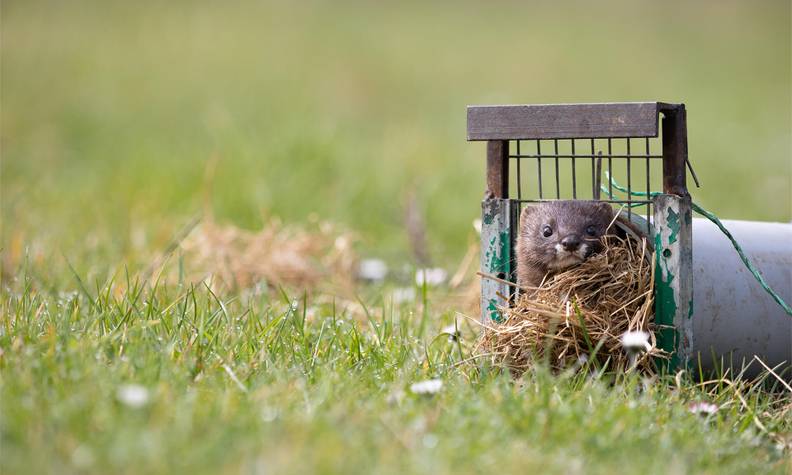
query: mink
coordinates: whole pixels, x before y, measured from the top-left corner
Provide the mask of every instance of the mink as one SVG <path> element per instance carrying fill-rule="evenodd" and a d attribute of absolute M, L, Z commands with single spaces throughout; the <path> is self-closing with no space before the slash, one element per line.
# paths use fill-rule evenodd
<path fill-rule="evenodd" d="M 607 202 L 595 201 L 571 200 L 573 201 L 551 201 L 528 205 L 522 210 L 516 248 L 517 266 L 517 282 L 520 287 L 538 287 L 547 276 L 581 263 L 591 256 L 603 250 L 602 240 L 614 218 L 613 208 Z"/>

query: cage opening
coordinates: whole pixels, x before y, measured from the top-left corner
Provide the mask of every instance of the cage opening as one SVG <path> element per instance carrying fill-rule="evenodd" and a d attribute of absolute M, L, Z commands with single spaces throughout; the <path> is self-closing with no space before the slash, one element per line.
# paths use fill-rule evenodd
<path fill-rule="evenodd" d="M 581 139 L 517 139 L 508 141 L 508 160 L 514 164 L 514 173 L 509 176 L 510 190 L 516 190 L 516 195 L 507 197 L 516 201 L 522 206 L 528 203 L 564 199 L 588 199 L 606 201 L 619 208 L 623 206 L 625 214 L 630 221 L 638 221 L 649 235 L 652 218 L 652 204 L 648 196 L 653 192 L 662 189 L 662 145 L 657 137 L 626 138 L 610 137 L 597 137 Z M 626 187 L 627 194 L 614 189 L 613 182 L 620 183 Z M 633 216 L 640 216 L 644 221 L 636 220 Z M 643 196 L 632 194 L 639 191 Z"/>

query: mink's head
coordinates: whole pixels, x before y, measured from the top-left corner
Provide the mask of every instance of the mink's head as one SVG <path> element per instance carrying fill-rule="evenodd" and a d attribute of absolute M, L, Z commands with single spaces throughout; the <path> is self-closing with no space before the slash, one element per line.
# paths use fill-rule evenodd
<path fill-rule="evenodd" d="M 519 252 L 529 261 L 554 271 L 564 269 L 581 263 L 591 255 L 602 250 L 603 246 L 601 239 L 605 234 L 614 216 L 613 210 L 608 203 L 597 201 L 552 201 L 526 206 L 521 213 L 520 220 Z"/>

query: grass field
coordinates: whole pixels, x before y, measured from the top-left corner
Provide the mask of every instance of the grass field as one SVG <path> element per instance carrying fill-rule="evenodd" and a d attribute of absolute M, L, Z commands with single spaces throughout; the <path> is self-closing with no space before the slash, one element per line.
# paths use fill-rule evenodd
<path fill-rule="evenodd" d="M 640 379 L 530 373 L 518 385 L 492 368 L 469 362 L 475 332 L 465 325 L 459 343 L 440 333 L 463 307 L 452 289 L 417 289 L 418 299 L 395 304 L 392 289 L 406 285 L 398 280 L 355 288 L 362 304 L 352 308 L 355 298 L 299 288 L 218 290 L 188 279 L 196 263 L 174 252 L 159 283 L 149 270 L 188 223 L 201 216 L 246 229 L 259 229 L 274 215 L 298 226 L 320 217 L 357 234 L 359 255 L 384 259 L 394 268 L 414 266 L 404 228 L 404 204 L 413 192 L 425 217 L 429 248 L 435 262 L 453 272 L 471 241 L 483 188 L 483 145 L 465 143 L 465 104 L 664 100 L 687 103 L 691 159 L 703 183 L 693 198 L 722 217 L 782 221 L 792 220 L 792 64 L 790 2 L 572 2 L 559 7 L 549 2 L 463 2 L 458 4 L 331 2 L 10 2 L 2 2 L 0 101 L 2 258 L 0 300 L 0 470 L 4 473 L 287 473 L 496 472 L 601 473 L 630 470 L 652 473 L 788 473 L 792 423 L 777 398 L 745 386 L 697 386 L 684 379 L 647 385 Z M 433 396 L 413 394 L 409 385 L 431 377 L 444 381 L 441 391 Z M 720 405 L 714 416 L 691 414 L 689 404 L 702 400 Z"/>

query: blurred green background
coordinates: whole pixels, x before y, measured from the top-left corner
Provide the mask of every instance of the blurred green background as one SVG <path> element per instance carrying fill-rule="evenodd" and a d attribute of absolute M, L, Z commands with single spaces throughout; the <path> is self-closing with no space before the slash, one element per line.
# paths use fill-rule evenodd
<path fill-rule="evenodd" d="M 441 264 L 457 262 L 467 245 L 483 191 L 484 144 L 465 142 L 465 105 L 476 104 L 583 102 L 660 100 L 687 103 L 690 157 L 704 185 L 693 198 L 722 217 L 758 220 L 791 220 L 790 171 L 792 132 L 790 2 L 453 2 L 65 2 L 3 1 L 2 6 L 2 193 L 3 249 L 23 247 L 55 269 L 63 268 L 62 252 L 82 271 L 124 264 L 140 265 L 208 202 L 218 219 L 248 228 L 260 227 L 265 216 L 278 215 L 288 221 L 304 221 L 313 213 L 359 231 L 366 254 L 397 261 L 409 256 L 403 221 L 405 198 L 413 189 L 426 216 L 431 250 Z M 208 162 L 217 164 L 211 181 L 205 178 Z"/>

